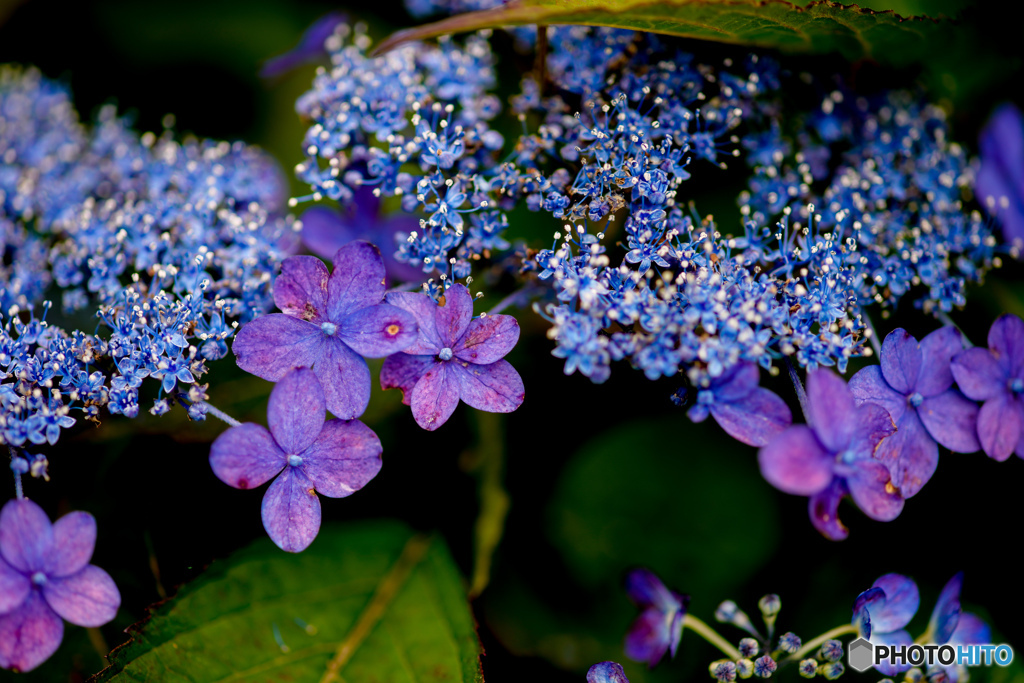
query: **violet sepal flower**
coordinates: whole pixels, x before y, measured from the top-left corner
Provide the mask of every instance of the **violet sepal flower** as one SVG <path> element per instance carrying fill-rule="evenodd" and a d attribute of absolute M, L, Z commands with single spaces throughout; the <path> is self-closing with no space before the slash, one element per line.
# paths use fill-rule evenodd
<path fill-rule="evenodd" d="M 978 413 L 977 434 L 981 447 L 988 456 L 1000 461 L 1006 460 L 1014 452 L 1024 458 L 1024 402 L 1021 397 L 1024 390 L 1024 321 L 1014 315 L 1006 314 L 997 319 L 991 326 L 988 336 L 988 348 L 973 347 L 957 354 L 952 360 L 951 371 L 962 392 L 970 399 L 984 402 Z"/>
<path fill-rule="evenodd" d="M 264 78 L 272 78 L 288 72 L 303 64 L 320 60 L 327 61 L 328 54 L 324 43 L 333 33 L 338 24 L 347 22 L 347 17 L 344 13 L 335 11 L 321 17 L 308 27 L 301 37 L 299 43 L 289 51 L 266 60 L 259 74 Z"/>
<path fill-rule="evenodd" d="M 834 540 L 845 538 L 848 530 L 837 519 L 838 503 L 848 493 L 865 514 L 878 521 L 891 521 L 901 513 L 904 501 L 892 483 L 888 468 L 873 457 L 880 442 L 896 430 L 886 410 L 870 402 L 857 407 L 850 390 L 842 379 L 829 370 L 817 369 L 807 375 L 808 415 L 809 425 L 794 425 L 777 435 L 759 451 L 759 463 L 763 476 L 775 487 L 785 492 L 810 497 L 809 510 L 812 522 L 821 533 Z"/>
<path fill-rule="evenodd" d="M 1014 104 L 1004 104 L 996 110 L 982 131 L 979 140 L 981 163 L 975 186 L 975 194 L 991 215 L 998 218 L 1002 225 L 1004 239 L 1009 243 L 1024 243 L 1024 117 Z"/>
<path fill-rule="evenodd" d="M 690 597 L 668 589 L 654 573 L 645 569 L 637 569 L 630 572 L 626 581 L 627 594 L 632 601 L 643 610 L 630 627 L 625 640 L 625 655 L 634 661 L 645 662 L 652 668 L 662 659 L 667 651 L 674 658 L 682 636 L 683 625 Z"/>
<path fill-rule="evenodd" d="M 880 405 L 889 412 L 897 428 L 896 433 L 881 442 L 875 456 L 889 468 L 893 483 L 905 498 L 915 495 L 934 473 L 938 463 L 938 443 L 955 452 L 970 453 L 981 448 L 975 435 L 978 407 L 953 388 L 953 376 L 950 368 L 952 356 L 963 350 L 962 335 L 954 327 L 947 326 L 929 334 L 919 343 L 903 329 L 896 329 L 886 336 L 882 346 L 880 364 L 865 368 L 851 378 L 849 387 L 858 404 L 873 403 Z"/>
<path fill-rule="evenodd" d="M 792 421 L 791 411 L 784 401 L 773 392 L 759 386 L 759 368 L 755 363 L 748 362 L 735 365 L 720 376 L 711 380 L 707 389 L 698 389 L 697 404 L 686 413 L 693 422 L 701 422 L 710 414 L 723 429 L 732 437 L 751 446 L 764 446 L 776 435 L 791 425 Z"/>
<path fill-rule="evenodd" d="M 333 498 L 345 497 L 364 487 L 380 470 L 382 447 L 376 434 L 360 421 L 335 419 L 325 421 L 326 405 L 324 393 L 314 372 L 307 368 L 298 368 L 285 375 L 272 391 L 268 406 L 268 429 L 253 423 L 245 423 L 223 432 L 211 445 L 210 464 L 217 477 L 230 486 L 241 489 L 254 488 L 276 477 L 264 496 L 261 512 L 264 527 L 275 544 L 289 552 L 301 552 L 315 539 L 321 523 L 321 507 L 317 493 Z"/>
<path fill-rule="evenodd" d="M 353 241 L 362 239 L 386 245 L 381 253 L 388 278 L 410 282 L 422 280 L 422 269 L 397 260 L 392 246 L 396 236 L 413 232 L 419 228 L 419 221 L 413 216 L 403 213 L 391 216 L 381 216 L 381 200 L 373 194 L 371 186 L 362 186 L 354 190 L 350 210 L 344 213 L 324 206 L 315 206 L 302 213 L 302 241 L 313 253 L 323 258 L 330 258 L 343 246 Z"/>
<path fill-rule="evenodd" d="M 855 601 L 853 608 L 853 623 L 857 626 L 861 636 L 867 638 L 875 645 L 909 645 L 913 643 L 913 639 L 905 628 L 916 613 L 920 603 L 920 596 L 916 585 L 913 580 L 899 574 L 891 573 L 883 576 L 876 580 L 871 589 L 860 594 Z M 910 668 L 909 664 L 899 669 L 888 662 L 885 662 L 876 667 L 882 674 L 891 676 Z"/>
<path fill-rule="evenodd" d="M 90 563 L 96 541 L 96 523 L 91 514 L 73 511 L 52 524 L 39 506 L 26 498 L 7 501 L 0 513 L 0 667 L 26 672 L 36 668 L 56 651 L 63 637 L 63 619 L 80 626 L 96 627 L 113 620 L 121 601 L 120 594 L 110 575 Z"/>
<path fill-rule="evenodd" d="M 506 413 L 514 411 L 522 404 L 525 394 L 522 378 L 504 357 L 517 343 L 520 330 L 515 317 L 499 314 L 472 318 L 473 299 L 465 285 L 455 284 L 446 291 L 440 306 L 425 294 L 402 292 L 387 294 L 387 302 L 410 312 L 415 318 L 419 331 L 417 341 L 402 352 L 386 358 L 379 379 L 383 389 L 398 388 L 403 391 L 403 403 L 411 406 L 413 417 L 420 427 L 432 431 L 446 422 L 461 400 L 476 409 L 489 412 Z"/>
<path fill-rule="evenodd" d="M 325 394 L 327 408 L 339 419 L 352 419 L 364 413 L 370 397 L 370 372 L 364 357 L 384 357 L 404 349 L 417 340 L 416 319 L 406 311 L 382 302 L 385 290 L 384 266 L 377 246 L 357 240 L 339 249 L 334 258 L 334 270 L 329 275 L 323 262 L 313 256 L 294 256 L 283 261 L 281 273 L 274 282 L 274 301 L 283 313 L 263 315 L 239 329 L 232 348 L 241 369 L 271 381 L 279 381 L 294 367 L 312 367 Z"/>

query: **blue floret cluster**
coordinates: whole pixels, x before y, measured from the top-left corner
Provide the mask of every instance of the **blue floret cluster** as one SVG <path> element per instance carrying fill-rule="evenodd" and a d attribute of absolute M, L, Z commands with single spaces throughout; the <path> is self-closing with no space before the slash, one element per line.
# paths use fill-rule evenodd
<path fill-rule="evenodd" d="M 433 45 L 413 43 L 372 58 L 370 40 L 361 29 L 340 25 L 326 43 L 330 59 L 297 107 L 312 122 L 305 141 L 307 158 L 296 170 L 313 190 L 308 199 L 350 200 L 361 187 L 419 218 L 419 228 L 396 234 L 395 258 L 433 275 L 464 277 L 485 266 L 546 284 L 535 307 L 551 324 L 549 334 L 568 374 L 578 371 L 598 383 L 608 379 L 613 360 L 627 360 L 651 379 L 681 375 L 700 390 L 748 362 L 772 371 L 787 357 L 808 370 L 827 365 L 844 372 L 850 358 L 869 354 L 873 332 L 866 306 L 894 307 L 905 295 L 928 312 L 942 314 L 964 305 L 964 288 L 1016 251 L 997 242 L 990 222 L 971 206 L 977 165 L 950 137 L 943 112 L 911 93 L 891 90 L 868 97 L 799 77 L 770 59 L 754 56 L 705 65 L 663 37 L 608 28 L 548 26 L 545 66 L 524 78 L 506 110 L 493 94 L 495 62 L 486 31 Z M 740 220 L 734 228 L 697 213 L 702 198 L 686 183 L 695 175 L 713 179 L 732 158 L 752 169 L 748 186 L 738 197 Z M 537 250 L 515 240 L 517 230 L 525 230 L 522 207 L 555 234 L 550 247 Z M 809 112 L 784 112 L 781 94 L 796 88 L 819 105 Z M 446 3 L 418 4 L 416 14 L 459 9 Z"/>
<path fill-rule="evenodd" d="M 298 245 L 293 222 L 281 216 L 287 186 L 276 162 L 255 147 L 208 140 L 175 140 L 171 132 L 138 134 L 108 106 L 90 127 L 80 123 L 66 87 L 29 68 L 3 67 L 0 71 L 0 244 L 3 256 L 0 275 L 0 443 L 16 446 L 57 442 L 61 431 L 82 419 L 98 421 L 103 411 L 134 417 L 140 410 L 139 388 L 148 377 L 157 381 L 151 413 L 164 414 L 176 398 L 191 406 L 190 416 L 201 420 L 206 362 L 225 356 L 237 322 L 247 320 L 272 307 L 271 281 L 282 260 Z M 82 313 L 95 315 L 96 323 L 60 325 L 54 319 L 60 316 L 83 320 Z M 56 310 L 46 297 L 60 296 Z"/>

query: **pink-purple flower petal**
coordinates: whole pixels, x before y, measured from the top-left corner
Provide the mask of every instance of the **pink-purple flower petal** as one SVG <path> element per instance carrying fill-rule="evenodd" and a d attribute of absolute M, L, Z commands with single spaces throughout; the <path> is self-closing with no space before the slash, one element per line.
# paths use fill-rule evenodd
<path fill-rule="evenodd" d="M 894 573 L 890 573 L 882 576 L 874 582 L 873 587 L 883 589 L 885 596 L 883 600 L 869 607 L 873 632 L 892 632 L 903 628 L 907 626 L 916 613 L 920 605 L 920 595 L 915 582 L 906 576 Z"/>
<path fill-rule="evenodd" d="M 121 601 L 120 593 L 110 576 L 103 570 L 93 565 L 88 565 L 80 571 L 70 576 L 59 578 L 49 578 L 43 586 L 43 595 L 50 607 L 61 617 L 71 623 L 85 627 L 97 627 L 110 621 L 115 617 Z"/>
<path fill-rule="evenodd" d="M 327 318 L 334 322 L 340 322 L 351 312 L 381 303 L 385 292 L 385 269 L 379 249 L 368 242 L 360 240 L 348 243 L 339 249 L 334 257 L 334 269 L 328 280 Z"/>
<path fill-rule="evenodd" d="M 49 577 L 62 577 L 74 574 L 86 566 L 91 558 L 94 550 L 97 532 L 95 519 L 91 514 L 80 511 L 74 511 L 63 516 L 53 524 L 53 548 L 47 556 L 42 571 Z"/>
<path fill-rule="evenodd" d="M 286 375 L 275 386 L 270 395 L 267 413 L 268 427 L 275 441 L 286 454 L 297 454 L 302 452 L 312 444 L 321 430 L 326 414 L 326 404 L 323 390 L 313 371 L 307 368 L 297 368 Z"/>
<path fill-rule="evenodd" d="M 45 512 L 35 503 L 27 499 L 13 499 L 8 501 L 0 511 L 0 556 L 15 569 L 25 573 L 30 573 L 41 570 L 45 567 L 46 559 L 53 547 L 53 533 L 52 526 Z"/>
<path fill-rule="evenodd" d="M 346 421 L 334 419 L 323 424 L 322 430 L 314 443 L 301 456 L 303 460 L 301 468 L 319 493 L 332 498 L 347 496 L 360 489 L 376 476 L 382 465 L 381 455 L 382 447 L 378 437 L 371 429 L 358 420 Z"/>
<path fill-rule="evenodd" d="M 521 377 L 511 364 L 503 359 L 487 365 L 478 365 L 456 361 L 448 363 L 448 377 L 452 378 L 457 384 L 460 398 L 471 407 L 488 412 L 507 413 L 515 410 L 524 402 L 525 390 Z"/>
<path fill-rule="evenodd" d="M 410 313 L 396 306 L 385 304 L 381 304 L 360 309 L 350 314 L 342 321 L 338 334 L 340 339 L 357 353 L 364 357 L 375 358 L 385 357 L 404 350 L 416 341 L 418 337 L 416 320 Z"/>
<path fill-rule="evenodd" d="M 870 459 L 876 452 L 881 441 L 894 433 L 897 429 L 889 413 L 882 406 L 872 403 L 866 403 L 855 408 L 853 417 L 856 425 L 853 437 L 848 447 L 849 453 L 854 454 L 856 458 Z"/>
<path fill-rule="evenodd" d="M 907 402 L 906 397 L 893 389 L 886 381 L 879 365 L 872 365 L 862 369 L 851 378 L 848 386 L 857 404 L 872 403 L 882 406 L 889 413 L 892 420 L 898 424 L 902 419 L 907 409 Z"/>
<path fill-rule="evenodd" d="M 903 630 L 899 630 L 891 632 L 873 632 L 870 641 L 873 645 L 900 646 L 909 646 L 913 644 L 913 639 L 907 631 Z M 886 659 L 874 667 L 877 671 L 886 676 L 894 676 L 899 673 L 909 670 L 912 666 L 904 659 L 899 663 L 894 663 L 892 659 Z"/>
<path fill-rule="evenodd" d="M 302 240 L 309 250 L 323 258 L 332 258 L 341 247 L 356 239 L 358 231 L 345 220 L 337 210 L 323 206 L 314 206 L 303 213 L 301 217 L 302 227 Z"/>
<path fill-rule="evenodd" d="M 945 326 L 925 336 L 920 342 L 921 358 L 921 367 L 915 388 L 923 397 L 930 397 L 944 392 L 952 386 L 953 378 L 950 366 L 953 357 L 963 350 L 963 339 L 959 330 L 951 326 Z"/>
<path fill-rule="evenodd" d="M 245 371 L 267 380 L 277 382 L 294 367 L 310 367 L 319 360 L 324 339 L 320 326 L 280 313 L 263 315 L 245 324 L 238 332 L 232 347 L 238 366 Z"/>
<path fill-rule="evenodd" d="M 0 616 L 19 607 L 26 599 L 31 589 L 31 583 L 27 576 L 12 567 L 0 557 Z"/>
<path fill-rule="evenodd" d="M 464 334 L 452 348 L 453 353 L 456 358 L 476 364 L 483 365 L 492 363 L 505 357 L 517 343 L 520 335 L 519 324 L 513 316 L 497 314 L 471 320 Z"/>
<path fill-rule="evenodd" d="M 977 404 L 967 399 L 957 390 L 951 389 L 925 399 L 917 411 L 922 423 L 929 433 L 938 443 L 954 452 L 963 453 L 972 453 L 981 449 L 977 436 L 977 423 L 979 408 Z"/>
<path fill-rule="evenodd" d="M 332 338 L 325 341 L 320 356 L 313 369 L 323 389 L 328 410 L 336 417 L 343 419 L 354 419 L 364 412 L 369 402 L 371 386 L 369 368 L 365 360 L 340 340 Z"/>
<path fill-rule="evenodd" d="M 999 364 L 995 356 L 987 349 L 974 347 L 956 354 L 951 364 L 951 371 L 960 390 L 969 398 L 976 401 L 986 401 L 1006 391 L 1008 377 L 1005 371 Z"/>
<path fill-rule="evenodd" d="M 1015 377 L 1021 377 L 1024 366 L 1024 322 L 1018 316 L 1010 314 L 1004 314 L 995 321 L 990 328 L 988 336 L 988 346 L 1005 372 L 1006 376 Z"/>
<path fill-rule="evenodd" d="M 64 625 L 62 620 L 47 604 L 40 592 L 33 590 L 19 608 L 7 614 L 0 614 L 0 668 L 12 669 L 23 673 L 31 671 L 48 659 L 58 648 L 63 636 Z"/>
<path fill-rule="evenodd" d="M 846 539 L 849 531 L 839 518 L 838 509 L 840 500 L 849 493 L 843 478 L 835 477 L 830 484 L 822 490 L 810 497 L 808 507 L 809 517 L 816 530 L 828 539 L 837 541 Z"/>
<path fill-rule="evenodd" d="M 654 573 L 647 569 L 639 568 L 629 572 L 626 579 L 626 592 L 630 600 L 639 607 L 644 608 L 652 606 L 665 613 L 683 608 L 683 604 L 672 591 L 668 589 Z"/>
<path fill-rule="evenodd" d="M 625 655 L 632 660 L 646 663 L 653 668 L 664 656 L 670 646 L 670 626 L 664 614 L 656 608 L 652 607 L 646 609 L 634 620 L 625 638 Z"/>
<path fill-rule="evenodd" d="M 999 461 L 1005 461 L 1014 451 L 1022 434 L 1022 419 L 1021 410 L 1016 399 L 1007 391 L 983 403 L 978 413 L 977 432 L 982 449 L 990 457 Z"/>
<path fill-rule="evenodd" d="M 446 291 L 443 296 L 444 304 L 436 307 L 435 312 L 435 323 L 439 338 L 444 347 L 453 348 L 466 332 L 472 318 L 473 304 L 473 299 L 467 288 L 461 284 L 455 284 Z"/>
<path fill-rule="evenodd" d="M 846 476 L 847 485 L 854 502 L 867 516 L 877 521 L 892 521 L 902 512 L 904 501 L 897 488 L 892 485 L 888 468 L 878 461 L 860 461 L 851 473 Z"/>
<path fill-rule="evenodd" d="M 396 388 L 402 391 L 402 402 L 406 405 L 411 405 L 411 393 L 416 383 L 431 367 L 439 362 L 433 355 L 411 355 L 404 353 L 398 353 L 386 358 L 381 369 L 380 376 L 381 387 L 385 390 Z"/>
<path fill-rule="evenodd" d="M 880 357 L 880 364 L 884 378 L 891 387 L 902 394 L 908 394 L 914 392 L 921 366 L 922 354 L 916 339 L 901 328 L 897 328 L 888 334 L 883 341 Z"/>
<path fill-rule="evenodd" d="M 942 644 L 948 641 L 957 628 L 961 612 L 960 594 L 963 580 L 963 572 L 959 572 L 950 579 L 942 590 L 930 617 L 928 631 L 932 636 L 932 642 Z"/>
<path fill-rule="evenodd" d="M 318 533 L 321 521 L 321 506 L 312 483 L 298 468 L 289 466 L 269 487 L 263 499 L 261 513 L 264 526 L 269 536 L 276 545 L 287 552 L 300 552 L 310 545 Z"/>
<path fill-rule="evenodd" d="M 211 446 L 210 463 L 214 473 L 221 481 L 235 488 L 242 489 L 255 488 L 268 481 L 284 468 L 286 461 L 285 456 L 267 429 L 260 425 L 249 423 L 245 423 L 231 428 L 220 434 Z"/>
<path fill-rule="evenodd" d="M 429 431 L 435 430 L 445 423 L 458 405 L 460 393 L 460 379 L 451 372 L 451 363 L 438 363 L 429 369 L 414 386 L 410 399 L 410 403 L 413 416 L 419 426 Z"/>
<path fill-rule="evenodd" d="M 807 496 L 814 495 L 827 487 L 833 479 L 833 458 L 822 446 L 811 429 L 803 425 L 794 425 L 778 435 L 759 451 L 758 458 L 762 474 L 767 481 L 778 489 L 791 494 Z"/>
<path fill-rule="evenodd" d="M 273 282 L 273 292 L 275 304 L 286 315 L 306 321 L 319 323 L 325 320 L 327 309 L 327 285 L 329 274 L 326 266 L 320 259 L 313 256 L 301 255 L 289 257 L 283 261 L 281 272 Z"/>
<path fill-rule="evenodd" d="M 1003 104 L 993 115 L 982 131 L 979 139 L 982 159 L 975 186 L 975 194 L 989 212 L 997 217 L 1002 224 L 1004 237 L 1007 242 L 1024 240 L 1024 120 L 1019 109 L 1014 104 Z"/>
<path fill-rule="evenodd" d="M 735 365 L 711 383 L 711 389 L 713 389 L 716 401 L 733 402 L 744 398 L 757 388 L 759 384 L 760 372 L 759 366 L 752 362 L 743 362 Z"/>
<path fill-rule="evenodd" d="M 807 373 L 808 423 L 824 446 L 831 452 L 840 452 L 848 447 L 857 427 L 854 399 L 842 378 L 828 369 L 818 369 Z"/>
<path fill-rule="evenodd" d="M 933 475 L 937 467 L 939 455 L 937 444 L 925 430 L 915 411 L 907 411 L 896 432 L 881 441 L 875 454 L 876 459 L 888 468 L 893 485 L 899 488 L 902 496 L 907 499 L 916 494 Z"/>
<path fill-rule="evenodd" d="M 791 425 L 792 421 L 791 411 L 784 401 L 770 390 L 756 386 L 741 398 L 737 398 L 734 402 L 717 401 L 710 406 L 711 414 L 719 425 L 732 437 L 746 444 L 757 447 L 765 446 L 778 434 Z"/>
<path fill-rule="evenodd" d="M 418 332 L 417 340 L 408 347 L 404 349 L 404 353 L 411 355 L 435 355 L 444 347 L 437 329 L 435 319 L 435 312 L 438 307 L 435 301 L 424 293 L 412 292 L 394 292 L 387 294 L 385 299 L 386 303 L 402 308 L 412 314 L 417 324 Z"/>

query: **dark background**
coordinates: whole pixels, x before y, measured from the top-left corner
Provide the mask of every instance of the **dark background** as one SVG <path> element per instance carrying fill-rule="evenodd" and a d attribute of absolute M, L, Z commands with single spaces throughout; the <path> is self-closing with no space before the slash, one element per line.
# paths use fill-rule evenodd
<path fill-rule="evenodd" d="M 620 587 L 629 566 L 650 565 L 674 588 L 693 595 L 692 612 L 709 622 L 719 601 L 732 597 L 755 618 L 757 598 L 771 591 L 783 596 L 779 627 L 807 638 L 848 620 L 853 599 L 880 575 L 895 571 L 915 577 L 923 602 L 913 632 L 921 632 L 940 588 L 956 571 L 965 570 L 964 605 L 986 617 L 999 634 L 994 640 L 1020 644 L 1023 601 L 1020 561 L 1024 464 L 1018 457 L 999 464 L 981 455 L 942 454 L 938 473 L 895 522 L 879 525 L 844 503 L 851 538 L 839 544 L 823 540 L 806 520 L 806 500 L 777 492 L 758 476 L 755 450 L 730 441 L 712 422 L 693 426 L 669 399 L 678 381 L 651 381 L 620 363 L 603 386 L 563 374 L 538 317 L 529 311 L 514 311 L 523 327 L 523 339 L 510 358 L 527 383 L 527 402 L 503 421 L 510 513 L 489 589 L 473 603 L 486 653 L 483 670 L 488 681 L 580 681 L 591 662 L 622 659 L 621 639 L 635 613 Z M 165 113 L 174 113 L 179 132 L 261 144 L 289 170 L 299 159 L 304 125 L 293 111 L 294 100 L 310 86 L 312 65 L 267 82 L 257 75 L 262 60 L 290 48 L 309 24 L 337 4 L 278 0 L 231 0 L 148 3 L 111 0 L 0 2 L 0 61 L 37 65 L 47 76 L 68 82 L 83 120 L 109 101 L 134 116 L 138 130 L 159 130 Z M 55 516 L 76 508 L 95 514 L 101 529 L 94 562 L 112 573 L 124 602 L 116 620 L 101 630 L 109 647 L 124 641 L 123 629 L 143 617 L 147 606 L 263 534 L 257 493 L 230 489 L 215 479 L 206 461 L 210 442 L 224 425 L 189 423 L 179 408 L 164 418 L 110 419 L 100 428 L 85 427 L 68 434 L 49 453 L 53 482 L 27 481 L 27 494 Z M 477 481 L 466 465 L 477 448 L 478 418 L 463 405 L 445 427 L 429 434 L 418 429 L 396 395 L 376 393 L 364 420 L 382 437 L 386 467 L 362 493 L 340 501 L 324 500 L 324 521 L 388 516 L 401 518 L 418 528 L 440 530 L 468 576 L 472 562 L 472 530 L 477 511 Z M 1004 310 L 1024 314 L 1024 271 L 1013 262 L 970 291 L 970 309 L 953 316 L 975 343 L 983 344 L 989 323 Z M 269 383 L 244 375 L 228 359 L 211 365 L 211 402 L 240 419 L 264 422 Z M 1015 72 L 987 76 L 953 115 L 954 136 L 973 149 L 978 129 L 996 102 L 1021 95 Z M 82 680 L 104 665 L 83 629 L 68 625 L 62 650 L 25 680 Z M 719 655 L 688 632 L 677 660 L 649 674 L 636 664 L 627 669 L 632 680 L 707 680 L 706 664 Z M 711 207 L 725 229 L 743 174 L 735 170 L 690 188 L 700 207 Z M 397 2 L 386 0 L 347 10 L 379 36 L 413 22 Z M 965 29 L 1012 50 L 1019 44 L 1019 23 L 974 16 Z M 816 57 L 815 65 L 857 75 L 864 87 L 906 80 L 907 74 Z M 886 320 L 874 312 L 881 335 L 899 324 L 920 338 L 937 326 L 907 303 Z M 529 56 L 507 54 L 499 69 L 504 92 Z M 796 409 L 792 388 L 776 377 L 766 382 Z M 694 44 L 693 51 L 718 55 L 724 48 Z M 734 642 L 741 636 L 725 626 L 721 632 Z M 943 3 L 950 14 L 965 3 Z"/>

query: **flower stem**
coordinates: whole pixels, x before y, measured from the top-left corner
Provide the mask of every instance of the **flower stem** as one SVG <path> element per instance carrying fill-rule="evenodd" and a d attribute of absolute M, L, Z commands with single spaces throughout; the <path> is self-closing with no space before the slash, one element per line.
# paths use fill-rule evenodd
<path fill-rule="evenodd" d="M 871 333 L 870 340 L 871 345 L 877 358 L 880 358 L 881 354 L 881 342 L 878 337 L 878 335 L 870 319 L 866 313 L 862 312 L 861 316 L 866 326 Z"/>
<path fill-rule="evenodd" d="M 809 417 L 809 409 L 808 398 L 802 382 L 797 373 L 795 366 L 789 358 L 786 358 L 785 361 L 798 398 L 799 403 L 806 423 L 811 426 L 811 421 Z"/>
<path fill-rule="evenodd" d="M 806 643 L 796 652 L 781 663 L 795 662 L 798 661 L 806 655 L 813 651 L 827 641 L 837 638 L 843 635 L 857 633 L 857 627 L 851 623 L 842 625 L 834 628 Z"/>
<path fill-rule="evenodd" d="M 14 477 L 16 498 L 20 500 L 24 498 L 21 474 L 22 473 L 12 467 L 12 472 Z M 12 463 L 17 456 L 17 453 L 13 446 L 9 446 L 9 450 Z"/>
<path fill-rule="evenodd" d="M 207 402 L 198 402 L 203 405 L 206 406 L 208 413 L 228 424 L 233 427 L 243 424 L 239 421 L 213 406 Z"/>
<path fill-rule="evenodd" d="M 521 299 L 527 298 L 537 289 L 536 285 L 529 284 L 521 288 L 510 294 L 500 301 L 491 309 L 487 313 L 488 316 L 495 315 L 499 313 L 509 306 L 519 304 Z"/>
<path fill-rule="evenodd" d="M 732 660 L 738 660 L 743 658 L 742 654 L 711 627 L 703 621 L 688 613 L 684 616 L 683 626 L 695 632 L 720 650 Z"/>

